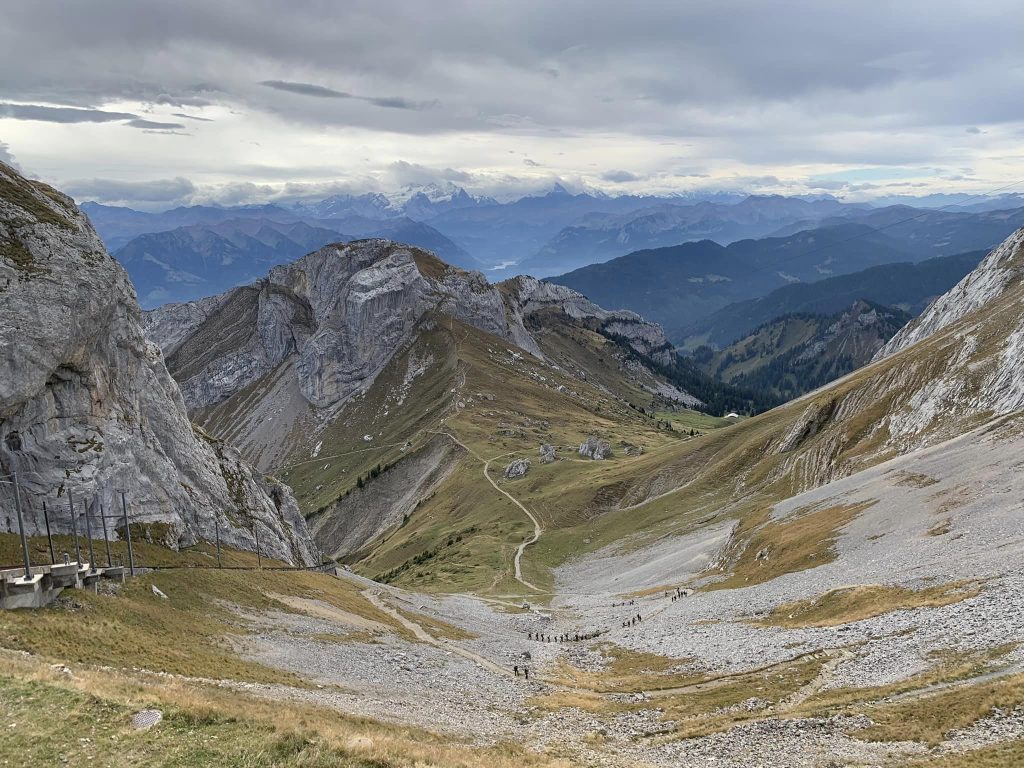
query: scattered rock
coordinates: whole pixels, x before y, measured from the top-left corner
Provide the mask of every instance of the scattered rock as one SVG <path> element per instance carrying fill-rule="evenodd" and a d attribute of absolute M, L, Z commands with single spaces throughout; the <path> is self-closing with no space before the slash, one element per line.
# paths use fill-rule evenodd
<path fill-rule="evenodd" d="M 160 710 L 150 709 L 145 710 L 141 710 L 132 717 L 131 725 L 134 730 L 148 730 L 162 721 L 163 715 Z"/>
<path fill-rule="evenodd" d="M 555 462 L 558 458 L 556 449 L 553 445 L 545 443 L 540 446 L 539 453 L 542 463 L 547 464 Z"/>
<path fill-rule="evenodd" d="M 611 446 L 607 441 L 601 440 L 593 436 L 589 436 L 580 446 L 578 451 L 579 455 L 590 458 L 594 460 L 602 460 L 611 456 Z"/>
<path fill-rule="evenodd" d="M 526 459 L 519 459 L 509 464 L 505 469 L 504 476 L 507 479 L 515 479 L 525 476 L 529 469 L 530 465 L 530 461 Z"/>
<path fill-rule="evenodd" d="M 160 590 L 159 588 L 154 585 L 151 585 L 151 590 L 154 595 L 161 598 L 166 600 L 169 599 L 167 595 Z"/>

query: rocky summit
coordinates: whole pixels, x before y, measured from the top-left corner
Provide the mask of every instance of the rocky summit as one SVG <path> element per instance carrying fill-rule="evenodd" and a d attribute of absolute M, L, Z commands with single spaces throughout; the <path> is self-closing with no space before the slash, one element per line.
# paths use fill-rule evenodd
<path fill-rule="evenodd" d="M 7 165 L 0 165 L 0 435 L 6 444 L 0 454 L 5 477 L 18 470 L 28 530 L 34 535 L 46 532 L 42 503 L 47 502 L 54 533 L 71 533 L 70 499 L 97 514 L 101 504 L 108 514 L 120 512 L 123 492 L 133 523 L 159 528 L 158 540 L 177 548 L 215 539 L 216 527 L 224 544 L 254 550 L 257 525 L 263 553 L 286 562 L 313 563 L 316 549 L 289 488 L 253 469 L 234 448 L 191 425 L 178 384 L 169 376 L 160 348 L 144 336 L 142 312 L 124 269 L 108 255 L 94 230 L 70 198 L 39 182 L 29 181 Z M 5 510 L 4 529 L 17 530 L 8 510 L 15 509 L 11 483 L 0 484 L 0 505 Z"/>

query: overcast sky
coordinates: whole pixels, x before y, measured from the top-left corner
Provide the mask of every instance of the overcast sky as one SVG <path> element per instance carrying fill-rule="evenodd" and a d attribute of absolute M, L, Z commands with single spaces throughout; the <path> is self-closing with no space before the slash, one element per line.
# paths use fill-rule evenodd
<path fill-rule="evenodd" d="M 51 2 L 5 3 L 0 31 L 0 158 L 81 198 L 159 207 L 191 202 L 250 202 L 304 194 L 380 190 L 433 181 L 452 181 L 474 192 L 505 196 L 550 187 L 555 180 L 610 192 L 672 192 L 706 188 L 789 193 L 826 191 L 856 199 L 882 194 L 988 190 L 1024 177 L 1024 4 L 1017 0 L 858 2 L 673 1 L 669 2 L 376 0 L 366 2 L 217 0 Z"/>

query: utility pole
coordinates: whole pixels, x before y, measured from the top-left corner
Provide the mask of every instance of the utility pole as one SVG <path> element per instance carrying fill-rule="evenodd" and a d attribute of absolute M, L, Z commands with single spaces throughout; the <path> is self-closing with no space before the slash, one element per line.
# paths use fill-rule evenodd
<path fill-rule="evenodd" d="M 31 566 L 30 553 L 24 526 L 23 513 L 17 467 L 17 459 L 16 452 L 21 450 L 22 444 L 20 433 L 14 432 L 6 438 L 6 445 L 11 456 L 12 477 L 14 489 L 17 518 L 22 547 L 26 581 L 31 580 Z"/>
<path fill-rule="evenodd" d="M 30 553 L 24 527 L 22 506 L 17 469 L 13 469 L 13 479 L 15 495 L 15 500 L 19 530 L 23 553 L 25 573 L 25 580 L 31 580 L 31 568 Z"/>
<path fill-rule="evenodd" d="M 105 544 L 106 553 L 108 568 L 112 567 L 112 562 L 109 537 L 108 536 L 108 530 L 105 513 L 102 501 L 99 502 L 99 507 Z"/>
<path fill-rule="evenodd" d="M 121 496 L 128 551 L 130 570 L 130 575 L 134 577 L 135 573 L 135 569 L 133 551 L 129 520 L 126 505 L 125 494 L 122 490 Z"/>
<path fill-rule="evenodd" d="M 93 542 L 91 534 L 91 528 L 90 515 L 88 505 L 83 502 L 85 509 L 86 532 L 88 541 L 90 564 L 90 569 L 91 573 L 96 571 L 94 551 Z"/>
<path fill-rule="evenodd" d="M 49 549 L 51 556 L 51 563 L 56 563 L 50 525 L 49 521 L 47 504 L 45 500 L 43 500 L 42 504 Z"/>
<path fill-rule="evenodd" d="M 76 557 L 76 562 L 81 566 L 81 554 L 78 527 L 78 519 L 71 492 L 69 489 L 68 497 L 72 523 Z"/>
<path fill-rule="evenodd" d="M 254 530 L 256 552 L 257 556 L 258 564 L 259 569 L 262 570 L 262 565 L 259 544 L 258 528 L 258 524 L 254 522 L 253 530 Z"/>
<path fill-rule="evenodd" d="M 219 512 L 215 510 L 215 529 L 216 551 L 218 568 L 222 568 L 221 553 L 221 547 L 219 531 Z"/>

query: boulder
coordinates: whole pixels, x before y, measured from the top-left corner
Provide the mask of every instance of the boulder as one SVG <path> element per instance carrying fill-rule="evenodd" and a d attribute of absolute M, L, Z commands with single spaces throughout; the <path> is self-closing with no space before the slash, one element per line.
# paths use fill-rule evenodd
<path fill-rule="evenodd" d="M 529 469 L 531 463 L 526 459 L 519 459 L 509 464 L 505 469 L 504 476 L 507 479 L 516 479 L 525 476 Z"/>
<path fill-rule="evenodd" d="M 541 444 L 539 451 L 540 458 L 542 463 L 547 464 L 555 462 L 558 458 L 555 446 L 548 444 Z"/>
<path fill-rule="evenodd" d="M 602 460 L 611 456 L 611 447 L 609 443 L 594 436 L 589 436 L 580 446 L 578 450 L 579 455 L 596 460 Z"/>

